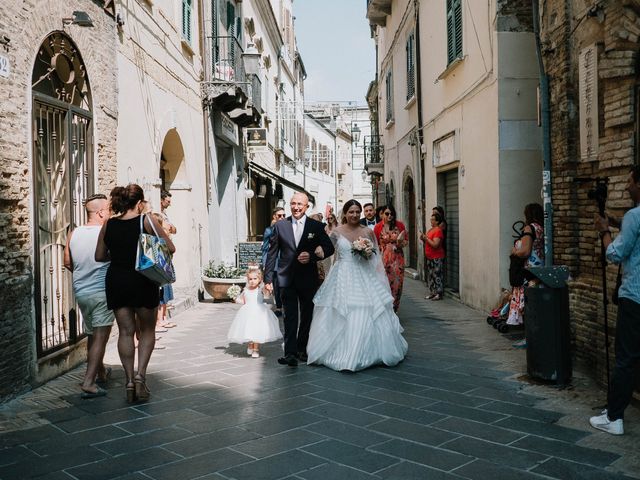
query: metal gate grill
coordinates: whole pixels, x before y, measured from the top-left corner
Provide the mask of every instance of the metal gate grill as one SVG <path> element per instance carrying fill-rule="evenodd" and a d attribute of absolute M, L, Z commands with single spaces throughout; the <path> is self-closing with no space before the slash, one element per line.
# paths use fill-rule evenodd
<path fill-rule="evenodd" d="M 444 200 L 443 205 L 445 212 L 445 218 L 447 222 L 446 240 L 445 281 L 445 286 L 455 291 L 459 291 L 459 235 L 460 231 L 459 224 L 459 203 L 458 180 L 458 168 L 444 173 L 439 174 L 439 188 L 438 197 Z"/>
<path fill-rule="evenodd" d="M 34 103 L 34 166 L 36 229 L 35 235 L 36 247 L 36 283 L 38 355 L 43 356 L 78 340 L 83 335 L 82 320 L 73 296 L 71 272 L 65 269 L 63 264 L 64 252 L 68 232 L 86 221 L 83 200 L 90 190 L 92 156 L 91 115 L 59 102 L 36 99 Z"/>

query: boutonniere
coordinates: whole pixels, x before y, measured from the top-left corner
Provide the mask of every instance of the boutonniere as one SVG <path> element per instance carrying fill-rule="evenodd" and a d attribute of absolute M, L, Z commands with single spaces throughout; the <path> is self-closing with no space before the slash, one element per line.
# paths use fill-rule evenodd
<path fill-rule="evenodd" d="M 315 234 L 313 233 L 308 233 L 307 238 L 309 240 L 313 239 L 315 236 Z"/>

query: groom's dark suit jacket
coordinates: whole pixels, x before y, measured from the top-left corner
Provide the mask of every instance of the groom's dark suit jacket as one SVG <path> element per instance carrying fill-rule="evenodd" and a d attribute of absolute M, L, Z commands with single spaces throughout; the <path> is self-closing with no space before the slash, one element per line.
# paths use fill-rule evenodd
<path fill-rule="evenodd" d="M 325 259 L 334 253 L 334 247 L 324 229 L 325 225 L 322 223 L 307 217 L 302 235 L 298 247 L 296 248 L 292 222 L 292 216 L 274 223 L 271 239 L 265 267 L 264 283 L 272 283 L 274 274 L 278 277 L 279 287 L 286 287 L 299 282 L 311 283 L 310 287 L 317 288 L 318 284 L 318 274 L 316 262 L 322 260 L 313 253 L 317 247 L 321 246 L 324 252 Z M 299 254 L 305 251 L 310 253 L 310 263 L 302 264 L 296 260 Z M 276 259 L 278 264 L 276 269 Z"/>

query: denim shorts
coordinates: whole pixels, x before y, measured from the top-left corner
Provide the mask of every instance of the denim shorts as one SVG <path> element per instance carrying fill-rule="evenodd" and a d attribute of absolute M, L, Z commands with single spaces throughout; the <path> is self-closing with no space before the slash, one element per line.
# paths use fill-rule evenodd
<path fill-rule="evenodd" d="M 112 326 L 114 321 L 114 316 L 113 311 L 108 309 L 107 304 L 106 293 L 103 291 L 84 295 L 76 296 L 77 302 L 83 317 L 84 332 L 90 336 L 93 332 L 93 328 L 98 327 L 103 327 Z"/>

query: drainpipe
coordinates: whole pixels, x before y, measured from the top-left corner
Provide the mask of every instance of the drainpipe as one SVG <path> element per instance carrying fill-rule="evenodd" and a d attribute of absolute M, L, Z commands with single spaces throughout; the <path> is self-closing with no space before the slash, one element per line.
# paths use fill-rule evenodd
<path fill-rule="evenodd" d="M 420 33 L 420 21 L 419 12 L 420 0 L 414 0 L 415 18 L 415 43 L 416 47 L 415 51 L 416 57 L 416 97 L 418 124 L 417 133 L 417 148 L 420 170 L 420 188 L 421 192 L 420 203 L 422 231 L 426 232 L 426 202 L 425 169 L 424 155 L 422 154 L 423 134 L 422 126 L 423 124 L 422 99 L 421 76 Z"/>
<path fill-rule="evenodd" d="M 552 201 L 551 166 L 550 114 L 550 103 L 549 82 L 548 77 L 545 71 L 542 55 L 542 48 L 540 35 L 539 14 L 539 0 L 532 0 L 533 18 L 533 25 L 536 42 L 536 48 L 539 70 L 541 113 L 541 119 L 543 135 L 543 196 L 544 218 L 544 238 L 545 266 L 549 266 L 553 265 L 553 209 Z"/>

